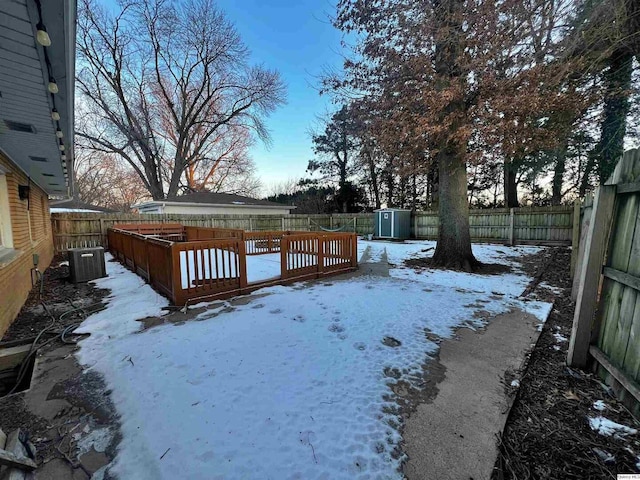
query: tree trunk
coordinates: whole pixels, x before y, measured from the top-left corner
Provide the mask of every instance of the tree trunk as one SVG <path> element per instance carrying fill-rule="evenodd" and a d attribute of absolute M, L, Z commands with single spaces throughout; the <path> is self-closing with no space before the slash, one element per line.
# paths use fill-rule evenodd
<path fill-rule="evenodd" d="M 567 145 L 567 141 L 565 141 L 561 148 L 556 152 L 556 161 L 554 169 L 554 174 L 552 182 L 552 197 L 551 201 L 552 205 L 560 205 L 562 201 L 562 195 L 563 179 L 565 171 Z"/>
<path fill-rule="evenodd" d="M 417 181 L 415 171 L 415 167 L 414 169 L 414 173 L 412 174 L 411 181 L 412 181 L 411 188 L 411 210 L 416 212 L 417 208 L 417 196 L 418 198 L 417 189 Z"/>
<path fill-rule="evenodd" d="M 504 186 L 505 208 L 517 208 L 519 205 L 517 194 L 516 168 L 514 166 L 512 161 L 505 161 L 504 168 Z"/>
<path fill-rule="evenodd" d="M 582 178 L 580 183 L 579 190 L 579 197 L 584 198 L 587 190 L 590 186 L 590 177 L 594 167 L 596 163 L 596 154 L 594 149 L 588 153 L 586 162 Z M 598 149 L 598 146 L 594 147 Z"/>
<path fill-rule="evenodd" d="M 392 170 L 390 169 L 386 172 L 386 176 L 387 190 L 388 198 L 387 207 L 391 207 L 395 206 L 394 202 L 395 184 Z"/>
<path fill-rule="evenodd" d="M 154 201 L 155 200 L 161 200 L 165 199 L 165 195 L 162 186 L 161 182 L 157 180 L 150 175 L 148 175 L 149 191 Z"/>
<path fill-rule="evenodd" d="M 406 199 L 407 181 L 406 177 L 403 173 L 399 181 L 399 207 L 402 208 L 406 208 L 407 201 Z"/>
<path fill-rule="evenodd" d="M 436 41 L 434 63 L 438 89 L 452 96 L 440 114 L 441 123 L 447 126 L 447 133 L 442 137 L 436 139 L 436 158 L 439 175 L 439 227 L 438 240 L 432 261 L 434 265 L 449 268 L 458 268 L 470 271 L 480 264 L 472 254 L 469 224 L 469 208 L 467 200 L 467 180 L 466 161 L 467 141 L 462 131 L 467 115 L 466 102 L 462 95 L 456 94 L 456 90 L 466 91 L 467 87 L 466 81 L 468 72 L 460 65 L 465 46 L 461 12 L 466 6 L 464 0 L 436 0 L 434 4 L 435 22 L 441 36 Z"/>
<path fill-rule="evenodd" d="M 430 165 L 429 169 L 428 180 L 429 193 L 428 204 L 429 209 L 434 210 L 439 209 L 439 199 L 438 182 L 438 178 L 437 165 Z"/>
<path fill-rule="evenodd" d="M 433 258 L 434 265 L 449 268 L 460 269 L 471 271 L 480 264 L 472 254 L 469 225 L 469 208 L 467 200 L 467 177 L 466 166 L 462 152 L 451 153 L 443 151 L 437 155 L 439 168 L 439 228 L 437 245 Z"/>
<path fill-rule="evenodd" d="M 561 204 L 562 200 L 562 193 L 563 179 L 565 168 L 565 155 L 558 155 L 555 166 L 554 170 L 554 174 L 552 182 L 552 196 L 551 201 L 552 205 L 556 206 Z"/>
<path fill-rule="evenodd" d="M 601 185 L 609 178 L 613 171 L 617 162 L 624 152 L 624 138 L 626 131 L 626 121 L 629 110 L 629 98 L 631 82 L 633 55 L 627 50 L 620 49 L 613 52 L 609 60 L 609 67 L 604 75 L 606 85 L 605 100 L 601 130 L 601 138 L 597 148 L 600 158 L 599 169 L 598 171 Z"/>
<path fill-rule="evenodd" d="M 341 161 L 340 165 L 339 180 L 339 195 L 341 199 L 341 209 L 342 213 L 348 213 L 348 198 L 346 190 L 347 178 L 347 154 L 345 150 L 344 155 L 344 161 Z"/>
<path fill-rule="evenodd" d="M 374 197 L 375 205 L 376 210 L 381 208 L 380 192 L 374 158 L 372 153 L 369 151 L 366 152 L 369 171 L 371 181 L 371 185 Z"/>

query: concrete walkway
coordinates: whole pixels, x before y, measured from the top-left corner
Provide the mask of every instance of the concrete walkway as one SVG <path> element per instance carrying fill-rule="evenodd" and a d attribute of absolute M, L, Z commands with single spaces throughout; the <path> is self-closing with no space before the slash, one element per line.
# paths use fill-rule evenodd
<path fill-rule="evenodd" d="M 424 396 L 430 400 L 419 405 L 405 422 L 403 451 L 409 456 L 403 472 L 409 480 L 482 480 L 490 478 L 497 456 L 497 437 L 503 430 L 516 388 L 511 386 L 511 382 L 523 368 L 528 353 L 538 340 L 540 320 L 518 309 L 489 319 L 486 328 L 475 331 L 462 327 L 454 338 L 445 340 L 441 343 L 438 357 L 428 365 L 426 383 L 433 391 Z M 378 261 L 372 262 L 368 247 L 360 259 L 359 270 L 352 275 L 390 276 L 386 250 Z"/>
<path fill-rule="evenodd" d="M 481 480 L 490 478 L 497 455 L 497 437 L 504 427 L 513 397 L 507 394 L 514 373 L 520 370 L 528 352 L 536 342 L 540 333 L 535 327 L 540 323 L 538 319 L 519 310 L 494 317 L 484 331 L 474 331 L 462 328 L 455 339 L 443 341 L 437 362 L 428 367 L 438 379 L 436 394 L 431 403 L 421 403 L 407 421 L 404 431 L 404 451 L 409 457 L 404 473 L 409 480 L 427 479 L 432 480 Z"/>
<path fill-rule="evenodd" d="M 367 246 L 358 262 L 358 269 L 350 276 L 358 276 L 365 275 L 374 276 L 389 277 L 389 267 L 386 249 L 382 254 L 380 260 L 373 262 L 370 255 L 371 248 Z"/>

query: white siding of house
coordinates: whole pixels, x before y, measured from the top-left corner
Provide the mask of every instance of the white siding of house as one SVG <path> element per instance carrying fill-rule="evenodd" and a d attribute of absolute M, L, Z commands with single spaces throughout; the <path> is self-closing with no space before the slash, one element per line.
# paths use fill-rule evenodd
<path fill-rule="evenodd" d="M 246 207 L 202 206 L 191 206 L 165 205 L 162 210 L 151 211 L 145 208 L 141 213 L 155 213 L 178 214 L 205 214 L 256 215 L 286 215 L 290 214 L 290 209 L 286 208 L 261 208 L 258 206 Z"/>

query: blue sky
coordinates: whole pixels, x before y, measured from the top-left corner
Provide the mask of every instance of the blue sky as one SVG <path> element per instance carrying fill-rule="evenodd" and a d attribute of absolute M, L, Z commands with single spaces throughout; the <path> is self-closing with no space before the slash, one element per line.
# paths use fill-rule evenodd
<path fill-rule="evenodd" d="M 265 121 L 271 135 L 271 145 L 267 146 L 260 140 L 252 147 L 251 155 L 255 162 L 263 187 L 263 193 L 268 193 L 270 185 L 292 178 L 298 179 L 304 176 L 308 161 L 313 155 L 309 130 L 318 126 L 317 118 L 334 109 L 330 99 L 325 95 L 319 96 L 319 77 L 323 72 L 342 69 L 342 62 L 340 42 L 341 33 L 330 24 L 328 16 L 335 14 L 335 4 L 330 0 L 217 0 L 217 4 L 236 27 L 242 39 L 251 52 L 251 62 L 279 72 L 286 86 L 287 104 L 282 106 Z M 101 0 L 104 5 L 116 9 L 117 0 Z"/>
<path fill-rule="evenodd" d="M 294 177 L 298 178 L 304 175 L 308 160 L 312 157 L 311 142 L 308 132 L 310 128 L 317 126 L 317 116 L 333 108 L 329 98 L 318 94 L 319 75 L 327 68 L 341 68 L 340 43 L 341 34 L 330 25 L 327 16 L 335 11 L 333 4 L 326 0 L 218 0 L 218 4 L 236 26 L 242 38 L 252 52 L 252 60 L 279 71 L 287 87 L 287 104 L 276 111 L 266 122 L 272 137 L 272 144 L 268 149 L 260 142 L 253 147 L 252 152 L 262 183 L 266 187 L 275 182 Z"/>

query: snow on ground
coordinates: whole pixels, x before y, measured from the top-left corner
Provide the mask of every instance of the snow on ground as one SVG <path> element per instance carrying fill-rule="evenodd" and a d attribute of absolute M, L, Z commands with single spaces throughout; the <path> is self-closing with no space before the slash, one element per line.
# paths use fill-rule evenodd
<path fill-rule="evenodd" d="M 617 423 L 602 416 L 592 417 L 588 417 L 589 424 L 592 430 L 596 431 L 602 435 L 609 436 L 613 435 L 619 437 L 624 437 L 627 435 L 633 435 L 637 434 L 637 430 L 628 426 Z"/>
<path fill-rule="evenodd" d="M 267 280 L 280 277 L 281 273 L 281 260 L 280 253 L 273 253 L 275 254 L 253 255 L 247 256 L 247 274 L 248 282 L 251 283 Z"/>
<path fill-rule="evenodd" d="M 389 388 L 397 371 L 402 380 L 415 383 L 425 361 L 437 350 L 437 345 L 426 338 L 425 331 L 447 338 L 462 324 L 479 327 L 483 322 L 473 314 L 480 311 L 498 314 L 520 305 L 544 319 L 551 305 L 515 299 L 530 280 L 518 273 L 500 276 L 480 276 L 454 272 L 426 271 L 422 275 L 401 267 L 403 258 L 418 254 L 434 242 L 387 244 L 361 241 L 381 256 L 378 246 L 386 247 L 389 261 L 398 265 L 389 277 L 331 278 L 308 285 L 278 286 L 259 290 L 264 295 L 238 307 L 224 301 L 213 304 L 198 319 L 179 326 L 169 324 L 134 334 L 140 326 L 136 319 L 157 314 L 166 301 L 118 263 L 108 262 L 109 278 L 95 281 L 99 287 L 113 289 L 108 308 L 86 319 L 81 330 L 93 334 L 81 342 L 79 361 L 103 374 L 120 417 L 122 440 L 112 470 L 121 478 L 151 479 L 248 478 L 301 479 L 402 478 L 398 469 L 402 459 L 393 454 L 401 439 L 398 430 L 400 420 Z M 499 261 L 510 248 L 484 245 L 473 248 L 482 261 Z M 387 336 L 400 342 L 390 342 L 382 343 Z"/>
<path fill-rule="evenodd" d="M 228 250 L 215 249 L 206 249 L 181 251 L 179 256 L 181 275 L 181 287 L 185 289 L 203 280 L 213 279 L 238 278 L 236 254 Z M 271 253 L 273 254 L 246 255 L 247 282 L 252 283 L 275 279 L 281 276 L 281 253 Z M 288 263 L 291 268 L 317 265 L 318 259 L 316 254 L 288 253 Z M 339 258 L 326 255 L 324 259 L 324 266 L 332 266 L 345 261 Z"/>
<path fill-rule="evenodd" d="M 556 332 L 552 334 L 557 343 L 563 343 L 568 342 L 568 338 L 561 334 L 561 333 Z"/>
<path fill-rule="evenodd" d="M 211 250 L 180 251 L 181 285 L 184 290 L 195 281 L 213 278 L 233 278 L 238 276 L 236 265 L 236 253 L 219 249 L 209 249 Z M 246 256 L 247 280 L 251 283 L 278 278 L 281 274 L 280 253 L 273 254 L 251 255 Z"/>
<path fill-rule="evenodd" d="M 604 411 L 607 407 L 606 403 L 605 402 L 601 400 L 598 400 L 594 402 L 593 407 L 596 410 L 600 411 Z"/>
<path fill-rule="evenodd" d="M 358 247 L 360 255 L 368 246 L 370 255 L 374 258 L 381 258 L 382 252 L 386 251 L 388 261 L 394 268 L 390 268 L 390 275 L 395 278 L 409 280 L 422 283 L 427 288 L 446 287 L 469 290 L 477 294 L 512 297 L 513 305 L 537 316 L 544 322 L 550 312 L 551 304 L 541 302 L 523 301 L 516 299 L 526 288 L 531 279 L 522 272 L 513 257 L 534 254 L 540 251 L 542 247 L 522 246 L 512 247 L 488 244 L 473 244 L 473 253 L 478 260 L 485 263 L 495 263 L 508 265 L 515 269 L 513 273 L 498 275 L 481 275 L 462 272 L 431 269 L 416 270 L 404 267 L 403 262 L 407 259 L 433 256 L 436 241 L 408 241 L 404 243 L 358 240 Z"/>

